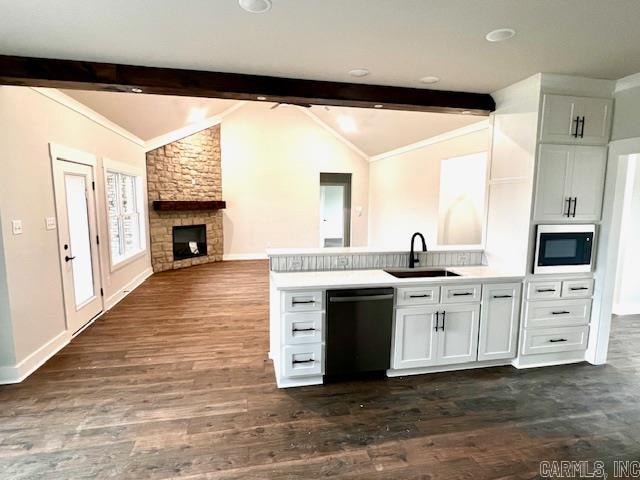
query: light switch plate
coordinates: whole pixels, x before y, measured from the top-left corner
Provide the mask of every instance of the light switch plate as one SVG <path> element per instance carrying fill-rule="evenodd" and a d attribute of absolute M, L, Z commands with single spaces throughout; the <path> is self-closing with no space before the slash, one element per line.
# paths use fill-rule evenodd
<path fill-rule="evenodd" d="M 14 235 L 18 235 L 23 233 L 23 228 L 22 221 L 20 220 L 12 220 L 12 232 Z"/>
<path fill-rule="evenodd" d="M 55 217 L 46 217 L 45 220 L 45 226 L 46 230 L 52 230 L 56 229 L 56 221 Z"/>

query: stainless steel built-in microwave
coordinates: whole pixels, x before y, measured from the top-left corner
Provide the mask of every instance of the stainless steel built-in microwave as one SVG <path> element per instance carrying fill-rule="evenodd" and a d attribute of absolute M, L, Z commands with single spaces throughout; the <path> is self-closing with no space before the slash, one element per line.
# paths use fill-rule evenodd
<path fill-rule="evenodd" d="M 592 262 L 594 255 L 594 246 L 596 226 L 591 224 L 588 225 L 538 225 L 535 256 L 533 274 L 558 273 L 571 273 L 590 272 L 592 268 Z"/>

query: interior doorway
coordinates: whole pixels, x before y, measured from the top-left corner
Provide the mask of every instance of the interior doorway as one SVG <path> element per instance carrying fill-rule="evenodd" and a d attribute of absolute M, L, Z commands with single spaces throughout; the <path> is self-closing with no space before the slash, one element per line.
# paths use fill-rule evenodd
<path fill-rule="evenodd" d="M 320 243 L 321 247 L 346 247 L 350 246 L 351 206 L 351 173 L 320 173 Z"/>
<path fill-rule="evenodd" d="M 77 332 L 103 311 L 99 265 L 98 241 L 95 204 L 95 159 L 92 155 L 66 148 L 52 145 L 51 151 L 59 244 L 59 250 L 62 278 L 67 329 L 73 333 Z"/>

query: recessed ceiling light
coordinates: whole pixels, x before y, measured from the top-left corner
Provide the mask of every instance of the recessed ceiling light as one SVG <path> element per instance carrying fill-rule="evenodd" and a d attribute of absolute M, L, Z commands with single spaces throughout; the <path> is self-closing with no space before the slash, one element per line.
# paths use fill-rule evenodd
<path fill-rule="evenodd" d="M 348 72 L 350 76 L 357 77 L 364 77 L 370 74 L 370 72 L 368 69 L 360 68 L 358 69 L 353 69 Z"/>
<path fill-rule="evenodd" d="M 355 133 L 358 129 L 357 125 L 355 121 L 352 117 L 344 115 L 340 115 L 337 119 L 338 124 L 344 133 Z"/>
<path fill-rule="evenodd" d="M 131 88 L 131 92 L 136 93 L 142 93 L 143 90 L 140 88 Z"/>
<path fill-rule="evenodd" d="M 383 105 L 381 104 L 376 104 L 375 103 L 374 108 L 379 109 L 383 108 Z"/>
<path fill-rule="evenodd" d="M 190 112 L 187 118 L 187 123 L 193 124 L 194 123 L 198 123 L 204 121 L 207 115 L 207 109 L 205 108 L 193 107 Z"/>
<path fill-rule="evenodd" d="M 266 97 L 264 96 L 259 96 L 258 95 L 257 100 L 262 101 L 266 100 Z"/>
<path fill-rule="evenodd" d="M 264 13 L 270 10 L 272 6 L 271 0 L 239 0 L 239 4 L 241 8 L 248 12 L 253 13 Z"/>
<path fill-rule="evenodd" d="M 499 42 L 507 40 L 515 36 L 516 32 L 510 28 L 500 28 L 502 29 L 497 29 L 490 32 L 485 37 L 487 41 L 492 42 Z"/>
<path fill-rule="evenodd" d="M 440 78 L 435 76 L 427 76 L 420 78 L 420 82 L 426 84 L 433 84 L 439 82 Z"/>

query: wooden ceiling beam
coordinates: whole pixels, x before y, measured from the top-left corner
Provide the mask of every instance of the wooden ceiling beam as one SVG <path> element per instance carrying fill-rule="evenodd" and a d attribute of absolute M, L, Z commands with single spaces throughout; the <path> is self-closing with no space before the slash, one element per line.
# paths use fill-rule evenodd
<path fill-rule="evenodd" d="M 191 96 L 243 100 L 255 100 L 259 97 L 266 97 L 267 101 L 304 105 L 323 105 L 372 108 L 380 103 L 385 109 L 448 113 L 467 113 L 477 115 L 487 115 L 496 108 L 491 96 L 486 94 L 388 86 L 310 80 L 195 70 L 138 66 L 70 60 L 66 60 L 0 55 L 0 84 L 12 85 L 121 92 L 130 92 L 135 88 L 149 94 Z"/>

